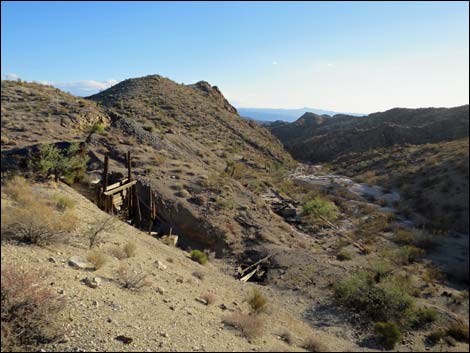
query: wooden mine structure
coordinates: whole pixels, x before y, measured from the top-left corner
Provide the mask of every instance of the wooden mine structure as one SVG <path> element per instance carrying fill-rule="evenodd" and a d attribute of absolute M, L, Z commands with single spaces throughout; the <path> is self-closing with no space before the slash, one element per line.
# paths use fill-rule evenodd
<path fill-rule="evenodd" d="M 127 177 L 122 178 L 109 186 L 109 157 L 107 154 L 104 159 L 104 167 L 102 181 L 101 185 L 98 189 L 97 194 L 97 202 L 99 207 L 106 212 L 113 215 L 123 211 L 127 213 L 126 217 L 133 224 L 141 229 L 145 227 L 150 232 L 157 217 L 157 209 L 156 198 L 154 193 L 149 186 L 145 186 L 140 181 L 132 179 L 131 162 L 130 150 L 125 156 L 127 171 Z"/>

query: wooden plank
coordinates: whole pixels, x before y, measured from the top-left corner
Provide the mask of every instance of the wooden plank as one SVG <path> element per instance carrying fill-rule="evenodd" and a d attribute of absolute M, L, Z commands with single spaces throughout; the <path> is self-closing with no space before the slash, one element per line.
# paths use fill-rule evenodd
<path fill-rule="evenodd" d="M 240 281 L 246 283 L 259 269 L 258 267 L 256 268 L 251 272 L 244 276 L 245 277 L 240 278 Z"/>
<path fill-rule="evenodd" d="M 116 195 L 112 195 L 113 203 L 116 201 L 121 200 L 122 202 L 123 198 L 121 194 L 114 194 Z"/>
<path fill-rule="evenodd" d="M 133 180 L 121 186 L 109 191 L 105 191 L 103 194 L 108 196 L 111 195 L 112 195 L 120 191 L 127 189 L 131 187 L 137 183 L 137 180 Z"/>
<path fill-rule="evenodd" d="M 255 263 L 251 265 L 246 268 L 241 270 L 239 268 L 239 272 L 241 276 L 242 275 L 248 271 L 250 269 L 269 259 L 271 257 L 275 255 L 273 254 L 271 254 L 261 259 Z"/>
<path fill-rule="evenodd" d="M 126 178 L 125 178 L 121 180 L 120 181 L 115 183 L 108 186 L 107 187 L 105 191 L 111 191 L 113 189 L 123 185 L 126 183 L 127 183 L 128 179 Z"/>

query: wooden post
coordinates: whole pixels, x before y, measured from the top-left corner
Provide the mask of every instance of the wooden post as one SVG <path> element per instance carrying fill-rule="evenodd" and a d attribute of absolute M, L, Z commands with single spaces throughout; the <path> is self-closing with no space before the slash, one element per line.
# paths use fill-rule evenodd
<path fill-rule="evenodd" d="M 127 201 L 128 213 L 128 219 L 130 220 L 132 217 L 132 198 L 133 194 L 134 186 L 129 190 L 128 191 L 128 197 Z M 127 161 L 128 177 L 128 182 L 132 181 L 131 180 L 131 166 L 130 151 L 128 151 L 126 161 Z"/>
<path fill-rule="evenodd" d="M 109 156 L 107 155 L 105 155 L 104 163 L 104 167 L 103 184 L 103 189 L 105 192 L 108 185 L 108 174 L 109 160 Z"/>
<path fill-rule="evenodd" d="M 140 229 L 142 224 L 142 217 L 141 213 L 140 206 L 139 198 L 137 194 L 137 189 L 135 192 L 135 198 L 136 202 L 135 206 L 137 211 L 138 224 L 138 228 Z"/>
<path fill-rule="evenodd" d="M 129 150 L 127 153 L 127 161 L 128 177 L 128 181 L 131 181 L 131 155 Z"/>
<path fill-rule="evenodd" d="M 150 205 L 149 214 L 149 226 L 148 233 L 151 234 L 151 230 L 153 226 L 153 208 L 152 191 L 150 187 L 149 188 L 149 207 Z"/>

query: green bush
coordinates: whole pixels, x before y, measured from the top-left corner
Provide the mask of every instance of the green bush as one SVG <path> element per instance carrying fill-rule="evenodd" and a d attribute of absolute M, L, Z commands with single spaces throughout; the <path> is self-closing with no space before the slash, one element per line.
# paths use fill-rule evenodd
<path fill-rule="evenodd" d="M 83 181 L 86 175 L 86 168 L 89 158 L 85 151 L 81 149 L 79 143 L 73 143 L 66 149 L 62 150 L 53 145 L 41 145 L 38 152 L 28 158 L 28 167 L 37 177 L 44 178 L 54 175 L 56 180 L 62 177 L 67 184 L 73 184 L 74 182 Z"/>
<path fill-rule="evenodd" d="M 423 250 L 416 247 L 412 245 L 408 245 L 400 248 L 395 251 L 393 255 L 394 261 L 399 263 L 402 264 L 408 264 L 412 263 L 416 261 L 421 257 L 423 256 L 424 252 Z"/>
<path fill-rule="evenodd" d="M 337 302 L 345 307 L 362 314 L 376 321 L 394 321 L 403 323 L 404 325 L 408 324 L 411 319 L 414 319 L 414 299 L 406 292 L 406 288 L 395 278 L 391 276 L 386 277 L 378 282 L 376 276 L 370 272 L 362 271 L 349 276 L 334 285 L 334 295 Z"/>
<path fill-rule="evenodd" d="M 338 210 L 336 206 L 333 202 L 323 199 L 319 197 L 315 197 L 315 198 L 305 203 L 302 210 L 302 215 L 310 217 L 314 219 L 319 219 L 317 218 L 323 217 L 331 221 L 335 220 L 338 216 Z"/>
<path fill-rule="evenodd" d="M 337 260 L 342 261 L 351 260 L 352 258 L 351 254 L 345 251 L 342 251 L 336 255 Z"/>
<path fill-rule="evenodd" d="M 379 322 L 374 325 L 374 331 L 377 337 L 380 342 L 386 349 L 390 350 L 394 348 L 396 344 L 401 338 L 401 333 L 399 327 L 396 323 L 392 322 Z"/>
<path fill-rule="evenodd" d="M 93 133 L 104 134 L 105 132 L 105 128 L 102 124 L 96 123 L 92 126 L 91 130 Z"/>
<path fill-rule="evenodd" d="M 205 265 L 208 261 L 207 255 L 203 252 L 199 250 L 192 250 L 190 254 L 190 256 L 192 260 L 197 262 L 202 265 Z"/>
<path fill-rule="evenodd" d="M 415 327 L 420 327 L 433 322 L 437 320 L 438 316 L 438 312 L 435 309 L 426 307 L 420 307 L 415 310 L 415 316 L 414 323 L 413 323 Z"/>

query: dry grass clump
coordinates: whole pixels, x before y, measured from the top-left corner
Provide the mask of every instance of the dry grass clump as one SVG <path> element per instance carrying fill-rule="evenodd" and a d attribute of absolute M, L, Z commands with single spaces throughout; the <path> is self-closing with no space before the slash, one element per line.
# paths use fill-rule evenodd
<path fill-rule="evenodd" d="M 1 351 L 40 350 L 37 348 L 40 344 L 54 341 L 58 336 L 59 332 L 59 328 L 57 324 L 57 314 L 64 308 L 64 301 L 51 292 L 51 290 L 42 284 L 41 273 L 35 272 L 23 271 L 2 265 L 1 274 Z"/>
<path fill-rule="evenodd" d="M 206 304 L 206 305 L 210 305 L 215 303 L 216 299 L 216 297 L 213 293 L 207 292 L 202 295 L 201 298 Z"/>
<path fill-rule="evenodd" d="M 261 291 L 256 288 L 247 296 L 246 301 L 250 306 L 252 313 L 257 314 L 261 313 L 266 311 L 267 307 L 268 300 L 267 299 Z"/>
<path fill-rule="evenodd" d="M 305 340 L 302 346 L 304 348 L 308 351 L 311 352 L 326 352 L 329 350 L 328 349 L 318 338 L 314 336 L 311 336 L 306 339 Z"/>
<path fill-rule="evenodd" d="M 235 328 L 239 330 L 248 340 L 253 340 L 253 339 L 262 335 L 264 331 L 264 322 L 259 316 L 246 314 L 239 311 L 224 318 L 223 321 L 224 324 Z"/>
<path fill-rule="evenodd" d="M 114 257 L 118 259 L 118 260 L 122 260 L 127 258 L 127 256 L 123 249 L 122 248 L 117 246 L 110 247 L 107 251 L 109 255 Z"/>
<path fill-rule="evenodd" d="M 150 279 L 147 274 L 137 271 L 130 269 L 128 265 L 124 263 L 121 263 L 118 268 L 116 272 L 118 276 L 118 280 L 123 287 L 124 288 L 132 290 L 139 290 L 143 288 L 151 285 Z"/>
<path fill-rule="evenodd" d="M 68 209 L 73 209 L 76 203 L 74 200 L 66 196 L 58 195 L 56 196 L 55 197 L 56 203 L 55 207 L 56 205 L 57 210 L 62 211 L 62 212 L 67 210 Z"/>
<path fill-rule="evenodd" d="M 108 249 L 108 253 L 112 256 L 120 260 L 121 260 L 135 256 L 137 248 L 135 241 L 130 240 L 122 247 L 114 246 Z"/>
<path fill-rule="evenodd" d="M 72 211 L 59 212 L 54 209 L 47 200 L 37 198 L 21 199 L 23 203 L 15 207 L 7 206 L 2 208 L 1 226 L 3 238 L 41 246 L 59 242 L 67 242 L 71 233 L 77 226 L 77 220 Z"/>
<path fill-rule="evenodd" d="M 123 249 L 125 253 L 128 258 L 133 257 L 136 255 L 137 246 L 135 241 L 130 240 L 124 245 Z"/>
<path fill-rule="evenodd" d="M 96 271 L 97 270 L 101 268 L 106 264 L 108 260 L 105 254 L 99 251 L 95 250 L 94 250 L 87 255 L 87 261 L 93 264 Z"/>
<path fill-rule="evenodd" d="M 32 196 L 32 190 L 29 182 L 24 178 L 20 176 L 15 176 L 8 180 L 2 187 L 2 192 L 3 192 L 10 197 L 15 201 L 21 204 L 23 204 L 31 202 Z"/>
<path fill-rule="evenodd" d="M 469 341 L 469 326 L 462 320 L 461 320 L 451 324 L 446 330 L 447 335 L 452 337 L 458 341 L 468 343 Z"/>

